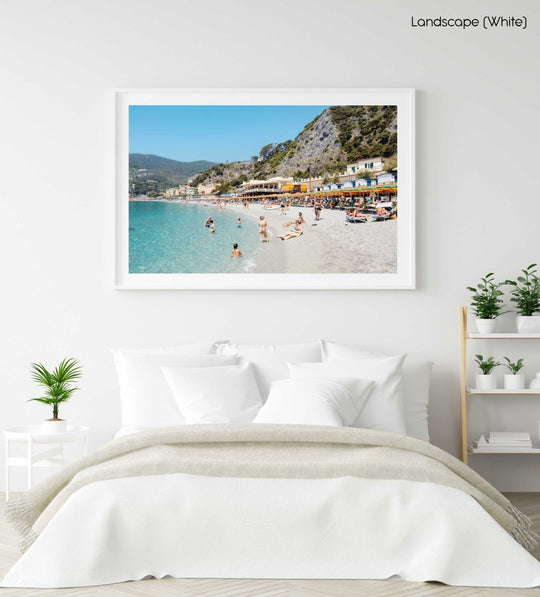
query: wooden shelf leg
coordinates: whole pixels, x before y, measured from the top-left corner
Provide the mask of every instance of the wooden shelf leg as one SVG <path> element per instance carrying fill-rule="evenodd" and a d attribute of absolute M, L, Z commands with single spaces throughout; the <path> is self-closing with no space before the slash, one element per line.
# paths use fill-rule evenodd
<path fill-rule="evenodd" d="M 460 307 L 459 312 L 459 322 L 460 362 L 460 459 L 466 464 L 468 464 L 468 453 L 467 440 L 468 436 L 467 425 L 467 405 L 466 382 L 466 347 L 467 325 L 467 307 Z"/>

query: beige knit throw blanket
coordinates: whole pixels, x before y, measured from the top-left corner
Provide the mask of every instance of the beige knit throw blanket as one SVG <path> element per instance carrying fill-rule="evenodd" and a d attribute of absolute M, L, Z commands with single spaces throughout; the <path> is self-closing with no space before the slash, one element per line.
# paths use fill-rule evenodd
<path fill-rule="evenodd" d="M 420 440 L 385 432 L 357 428 L 295 425 L 231 424 L 208 424 L 171 427 L 145 431 L 112 441 L 86 457 L 67 465 L 7 506 L 8 517 L 22 536 L 21 549 L 27 549 L 70 496 L 79 489 L 93 482 L 124 477 L 178 473 L 223 477 L 308 478 L 329 478 L 352 476 L 374 479 L 392 479 L 437 483 L 460 490 L 470 495 L 509 533 L 530 552 L 537 542 L 529 519 L 512 505 L 505 497 L 474 471 L 446 452 Z"/>

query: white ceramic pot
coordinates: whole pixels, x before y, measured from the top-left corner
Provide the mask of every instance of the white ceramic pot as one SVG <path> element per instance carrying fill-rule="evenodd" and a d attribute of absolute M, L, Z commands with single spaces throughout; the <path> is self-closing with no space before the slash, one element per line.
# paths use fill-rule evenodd
<path fill-rule="evenodd" d="M 535 334 L 540 333 L 540 315 L 524 316 L 518 315 L 516 318 L 517 328 L 519 333 L 526 334 Z"/>
<path fill-rule="evenodd" d="M 525 379 L 523 374 L 504 374 L 504 389 L 511 390 L 520 390 L 524 389 L 525 385 Z"/>
<path fill-rule="evenodd" d="M 476 374 L 476 390 L 488 391 L 495 390 L 497 386 L 496 379 L 494 374 L 483 375 L 485 374 Z"/>
<path fill-rule="evenodd" d="M 54 434 L 55 433 L 62 433 L 67 431 L 67 421 L 59 419 L 55 420 L 49 419 L 51 420 L 46 420 L 42 422 L 42 429 L 44 433 Z"/>
<path fill-rule="evenodd" d="M 529 384 L 529 388 L 532 389 L 540 390 L 540 372 L 537 372 L 535 378 L 533 378 Z"/>
<path fill-rule="evenodd" d="M 496 328 L 496 319 L 483 319 L 477 318 L 475 320 L 478 333 L 483 334 L 487 334 L 494 333 Z"/>

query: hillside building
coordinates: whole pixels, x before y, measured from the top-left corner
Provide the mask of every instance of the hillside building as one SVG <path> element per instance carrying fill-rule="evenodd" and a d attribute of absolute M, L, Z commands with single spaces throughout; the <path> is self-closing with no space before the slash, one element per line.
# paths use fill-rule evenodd
<path fill-rule="evenodd" d="M 354 174 L 366 170 L 375 172 L 382 171 L 384 166 L 382 156 L 377 156 L 379 157 L 375 157 L 361 160 L 355 163 L 347 165 L 346 174 Z"/>
<path fill-rule="evenodd" d="M 215 188 L 216 184 L 214 183 L 202 183 L 198 185 L 197 186 L 197 194 L 200 195 L 208 195 L 212 194 Z"/>

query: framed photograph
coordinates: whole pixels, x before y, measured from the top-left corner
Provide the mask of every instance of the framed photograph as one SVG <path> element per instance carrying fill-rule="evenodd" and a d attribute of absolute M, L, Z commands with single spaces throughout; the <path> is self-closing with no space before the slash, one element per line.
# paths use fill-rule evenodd
<path fill-rule="evenodd" d="M 415 283 L 414 134 L 414 89 L 246 89 L 224 90 L 194 89 L 190 90 L 123 90 L 115 93 L 116 134 L 115 145 L 116 200 L 115 287 L 121 289 L 412 289 Z"/>

